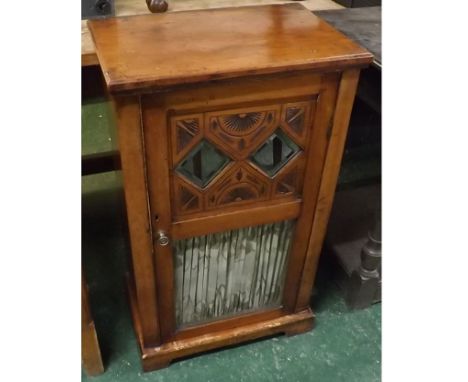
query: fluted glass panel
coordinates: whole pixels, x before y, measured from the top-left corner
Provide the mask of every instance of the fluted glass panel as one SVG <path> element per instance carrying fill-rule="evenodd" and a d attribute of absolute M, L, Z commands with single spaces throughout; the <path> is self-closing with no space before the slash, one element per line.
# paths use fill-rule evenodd
<path fill-rule="evenodd" d="M 279 307 L 281 303 L 285 274 L 286 263 L 295 221 L 284 221 L 283 222 L 239 229 L 176 241 L 174 245 L 176 318 L 177 325 L 182 326 L 209 321 L 229 316 L 270 307 Z"/>

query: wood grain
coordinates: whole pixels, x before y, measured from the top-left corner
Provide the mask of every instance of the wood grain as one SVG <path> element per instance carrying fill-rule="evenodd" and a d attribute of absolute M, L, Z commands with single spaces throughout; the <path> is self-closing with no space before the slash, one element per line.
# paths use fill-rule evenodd
<path fill-rule="evenodd" d="M 209 216 L 187 219 L 173 223 L 172 230 L 172 235 L 173 239 L 180 239 L 198 236 L 207 234 L 208 232 L 213 233 L 236 229 L 246 226 L 247 221 L 249 226 L 253 226 L 285 220 L 294 219 L 300 215 L 302 202 L 298 200 L 295 201 L 277 203 L 277 201 L 267 203 L 263 206 L 250 206 L 242 209 L 238 208 L 229 211 L 225 210 L 216 212 Z"/>
<path fill-rule="evenodd" d="M 135 279 L 137 305 L 142 318 L 141 323 L 146 345 L 158 344 L 160 340 L 158 317 L 155 275 L 154 270 L 151 222 L 149 214 L 144 155 L 141 119 L 140 114 L 140 97 L 115 97 L 113 101 L 117 116 L 118 136 L 121 158 L 121 163 L 130 240 L 133 271 L 138 275 Z"/>
<path fill-rule="evenodd" d="M 132 312 L 141 349 L 144 369 L 149 370 L 166 366 L 175 358 L 280 332 L 295 334 L 311 329 L 314 318 L 308 303 L 332 201 L 360 68 L 372 62 L 372 56 L 316 18 L 298 4 L 283 6 L 249 7 L 207 11 L 197 11 L 90 22 L 98 44 L 100 60 L 116 105 L 126 200 L 132 249 L 133 281 L 130 285 Z M 174 283 L 174 262 L 172 246 L 159 240 L 160 234 L 170 241 L 297 218 L 288 260 L 282 306 L 187 327 L 177 327 L 175 318 Z M 277 127 L 297 145 L 288 155 L 290 162 L 275 174 L 252 164 L 252 155 Z M 198 156 L 183 174 L 176 174 L 176 168 L 203 139 L 232 159 L 209 183 L 195 180 L 190 172 L 201 178 L 201 160 Z M 275 167 L 283 160 L 279 147 L 284 137 L 273 141 L 270 157 Z"/>
<path fill-rule="evenodd" d="M 181 340 L 202 335 L 209 333 L 219 332 L 234 327 L 238 327 L 252 324 L 281 317 L 287 313 L 281 308 L 277 308 L 275 309 L 268 309 L 241 314 L 230 318 L 225 318 L 221 320 L 199 324 L 199 325 L 189 327 L 181 328 L 176 333 L 173 338 L 173 340 Z"/>
<path fill-rule="evenodd" d="M 327 133 L 332 120 L 339 78 L 339 74 L 333 73 L 324 75 L 322 82 L 317 104 L 317 109 L 310 136 L 310 152 L 307 158 L 305 183 L 303 191 L 304 197 L 304 204 L 296 226 L 301 227 L 296 234 L 292 247 L 291 252 L 296 253 L 295 257 L 290 257 L 288 263 L 288 271 L 285 283 L 288 287 L 284 289 L 283 298 L 284 306 L 292 311 L 295 307 L 297 295 L 299 289 L 302 270 L 307 254 L 307 244 L 311 229 L 312 222 L 316 209 L 317 200 L 322 174 L 328 140 Z"/>
<path fill-rule="evenodd" d="M 359 69 L 353 69 L 343 72 L 339 87 L 335 113 L 333 119 L 333 125 L 327 151 L 320 189 L 317 202 L 316 211 L 313 218 L 312 231 L 309 240 L 306 259 L 302 271 L 302 275 L 300 279 L 300 286 L 295 307 L 296 312 L 308 307 L 324 237 L 326 232 L 328 221 L 333 203 L 340 167 L 342 156 L 347 134 L 348 126 L 359 77 Z"/>
<path fill-rule="evenodd" d="M 250 107 L 257 104 L 268 105 L 278 101 L 278 97 L 287 102 L 303 102 L 310 99 L 314 104 L 321 85 L 321 76 L 310 72 L 281 74 L 224 81 L 220 83 L 208 83 L 194 87 L 180 88 L 167 92 L 142 96 L 141 105 L 146 160 L 144 164 L 146 168 L 147 185 L 151 214 L 152 235 L 156 237 L 159 231 L 164 231 L 170 240 L 174 240 L 243 227 L 248 222 L 250 226 L 297 218 L 301 212 L 302 200 L 293 194 L 247 206 L 226 206 L 215 211 L 206 211 L 174 221 L 174 204 L 170 198 L 171 188 L 170 179 L 171 159 L 173 155 L 170 137 L 174 126 L 171 117 L 188 115 L 195 117 L 204 111 L 225 110 Z M 173 258 L 170 246 L 162 247 L 155 240 L 154 248 L 158 309 L 158 318 L 161 342 L 168 342 L 176 332 L 174 309 L 174 288 Z M 315 108 L 307 108 L 309 115 Z M 140 277 L 135 269 L 135 280 Z"/>
<path fill-rule="evenodd" d="M 220 81 L 212 81 L 202 84 L 187 84 L 173 88 L 164 94 L 164 100 L 166 108 L 176 114 L 181 115 L 198 110 L 203 112 L 208 111 L 224 110 L 228 107 L 247 107 L 250 103 L 261 104 L 269 104 L 273 100 L 303 98 L 319 92 L 321 85 L 321 75 L 310 71 L 302 71 L 300 72 L 289 72 L 258 76 L 245 77 Z M 160 94 L 147 95 L 155 99 L 160 99 Z"/>
<path fill-rule="evenodd" d="M 105 19 L 101 20 L 89 20 L 88 24 L 97 48 L 98 57 L 110 92 L 159 88 L 176 84 L 182 84 L 249 75 L 275 73 L 293 70 L 318 69 L 337 69 L 352 66 L 364 66 L 372 62 L 372 55 L 321 20 L 299 4 L 271 5 L 169 13 Z"/>
<path fill-rule="evenodd" d="M 272 178 L 249 158 L 279 127 L 286 136 L 291 135 L 294 142 L 303 149 L 307 149 L 307 143 L 303 141 L 308 137 L 310 115 L 314 114 L 315 98 L 311 99 L 297 103 L 284 103 L 280 101 L 260 106 L 247 106 L 236 109 L 230 109 L 204 113 L 182 114 L 170 118 L 170 147 L 172 154 L 171 175 L 173 212 L 175 220 L 182 220 L 183 215 L 200 215 L 205 211 L 221 208 L 251 205 L 275 198 L 281 198 L 295 195 L 300 198 L 302 189 L 304 153 L 299 152 Z M 218 152 L 229 158 L 231 162 L 226 166 L 210 181 L 202 189 L 188 177 L 181 175 L 177 168 L 189 152 L 203 139 L 211 142 Z M 285 120 L 285 111 L 293 106 L 301 106 L 302 118 L 296 120 L 303 134 L 298 136 Z M 249 122 L 241 129 L 237 129 L 236 123 L 245 123 Z"/>
<path fill-rule="evenodd" d="M 149 103 L 147 98 L 142 98 L 142 113 L 144 137 L 145 143 L 149 202 L 150 204 L 153 234 L 155 239 L 160 232 L 171 238 L 172 209 L 170 201 L 169 160 L 167 129 L 161 129 L 167 122 L 165 110 L 157 103 Z M 157 278 L 156 279 L 158 290 L 160 332 L 162 341 L 166 341 L 175 332 L 175 315 L 173 286 L 174 280 L 172 245 L 164 246 L 159 245 L 157 239 L 153 242 Z"/>
<path fill-rule="evenodd" d="M 292 1 L 272 0 L 170 0 L 168 12 L 174 12 L 198 9 L 219 8 L 248 5 L 271 4 L 278 4 L 291 2 Z M 81 56 L 82 66 L 90 66 L 99 65 L 99 61 L 96 54 L 94 45 L 85 19 L 81 23 Z M 118 17 L 150 13 L 144 0 L 115 0 L 115 15 Z M 312 11 L 316 10 L 339 9 L 344 8 L 331 0 L 306 0 L 301 3 L 307 8 Z"/>
<path fill-rule="evenodd" d="M 156 370 L 168 366 L 172 360 L 193 354 L 206 351 L 223 346 L 228 346 L 270 335 L 284 333 L 288 335 L 295 335 L 312 329 L 315 317 L 312 311 L 308 308 L 301 312 L 293 314 L 284 314 L 276 318 L 274 311 L 271 314 L 273 318 L 240 326 L 235 325 L 228 328 L 210 333 L 202 332 L 197 335 L 185 338 L 181 338 L 166 343 L 156 347 L 146 347 L 142 340 L 143 336 L 141 332 L 141 318 L 135 301 L 135 297 L 132 283 L 128 283 L 131 311 L 137 338 L 139 342 L 144 371 Z"/>

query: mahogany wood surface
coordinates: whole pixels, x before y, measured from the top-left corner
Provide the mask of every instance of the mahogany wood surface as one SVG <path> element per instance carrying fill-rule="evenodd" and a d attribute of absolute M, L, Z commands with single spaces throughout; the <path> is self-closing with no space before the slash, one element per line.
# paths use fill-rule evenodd
<path fill-rule="evenodd" d="M 135 331 L 138 341 L 142 358 L 143 369 L 147 371 L 156 370 L 166 367 L 175 359 L 206 351 L 220 347 L 232 345 L 270 335 L 283 333 L 287 335 L 294 335 L 309 331 L 313 327 L 315 316 L 309 308 L 297 313 L 277 315 L 275 310 L 265 314 L 262 321 L 253 320 L 249 324 L 237 325 L 244 317 L 239 318 L 230 325 L 228 321 L 226 327 L 211 331 L 202 330 L 200 334 L 186 338 L 182 335 L 159 346 L 153 347 L 145 347 L 144 343 L 140 317 L 136 302 L 132 283 L 128 282 L 129 297 L 132 316 Z"/>
<path fill-rule="evenodd" d="M 151 211 L 153 234 L 156 238 L 159 232 L 163 232 L 171 238 L 172 210 L 170 199 L 170 186 L 167 129 L 161 128 L 167 123 L 165 110 L 157 103 L 149 103 L 147 98 L 142 97 L 142 114 L 144 137 L 147 159 L 146 157 L 149 203 Z M 154 255 L 156 264 L 157 286 L 159 305 L 159 317 L 161 338 L 164 342 L 173 335 L 175 328 L 174 289 L 173 291 L 174 279 L 172 245 L 160 246 L 154 241 Z"/>
<path fill-rule="evenodd" d="M 216 320 L 192 326 L 182 327 L 177 331 L 173 337 L 173 340 L 182 340 L 191 338 L 209 333 L 219 332 L 234 327 L 238 327 L 262 322 L 263 321 L 279 318 L 287 313 L 281 308 L 274 308 L 272 309 L 268 309 L 252 312 L 243 313 L 243 314 L 235 316 L 223 318 L 222 320 Z"/>
<path fill-rule="evenodd" d="M 88 24 L 96 46 L 97 55 L 110 91 L 132 90 L 217 79 L 229 78 L 247 75 L 273 73 L 303 69 L 319 69 L 360 65 L 366 65 L 372 61 L 372 55 L 314 15 L 300 4 L 284 4 L 181 12 L 114 18 L 103 20 L 89 20 Z"/>
<path fill-rule="evenodd" d="M 250 6 L 255 5 L 277 3 L 279 4 L 288 2 L 288 0 L 209 0 L 208 2 L 203 0 L 171 0 L 168 12 L 187 11 L 187 10 L 211 8 L 219 8 L 237 6 Z M 87 20 L 81 20 L 81 61 L 82 66 L 98 66 L 99 62 L 97 58 L 93 41 L 87 25 Z M 147 14 L 151 12 L 148 8 L 146 1 L 142 0 L 115 0 L 115 17 L 138 15 L 136 14 Z M 332 0 L 303 0 L 301 4 L 311 11 L 333 9 L 340 9 L 343 7 Z"/>
<path fill-rule="evenodd" d="M 244 208 L 231 211 L 229 210 L 223 210 L 205 217 L 198 217 L 174 222 L 172 226 L 172 239 L 180 239 L 203 235 L 209 232 L 212 233 L 241 228 L 245 226 L 247 221 L 250 226 L 272 223 L 279 221 L 297 218 L 300 214 L 302 209 L 302 202 L 299 200 L 278 203 L 277 201 L 265 203 L 261 206 L 251 205 Z"/>
<path fill-rule="evenodd" d="M 132 252 L 132 280 L 129 284 L 133 319 L 141 349 L 144 369 L 149 370 L 166 366 L 175 358 L 276 333 L 296 334 L 311 329 L 314 317 L 308 305 L 319 255 L 331 207 L 360 68 L 372 62 L 372 55 L 318 19 L 298 4 L 278 6 L 251 7 L 185 12 L 90 22 L 108 88 L 112 91 L 118 119 L 119 141 Z M 177 327 L 175 316 L 175 282 L 172 246 L 160 241 L 159 237 L 175 240 L 290 219 L 297 219 L 286 269 L 286 279 L 281 306 L 243 314 L 197 325 Z M 231 160 L 205 185 L 179 172 L 178 167 L 202 141 L 207 142 Z M 287 163 L 273 174 L 252 161 L 252 157 L 273 133 L 282 135 L 297 145 Z M 201 158 L 193 161 L 193 172 L 201 166 Z M 273 144 L 272 155 L 279 158 L 280 154 Z"/>
<path fill-rule="evenodd" d="M 323 166 L 328 139 L 328 133 L 333 114 L 339 77 L 337 74 L 328 74 L 323 76 L 320 95 L 317 107 L 317 111 L 311 136 L 311 153 L 308 157 L 308 161 L 306 169 L 306 179 L 304 187 L 304 204 L 300 218 L 298 220 L 297 225 L 302 227 L 292 244 L 292 250 L 299 254 L 295 257 L 289 257 L 288 270 L 285 283 L 288 287 L 284 291 L 283 298 L 284 304 L 287 308 L 292 310 L 295 305 L 298 290 L 300 283 L 300 277 L 307 254 L 307 243 L 310 233 L 312 220 L 316 210 L 317 198 L 318 190 L 320 186 L 320 181 L 323 175 Z"/>
<path fill-rule="evenodd" d="M 149 214 L 144 157 L 144 150 L 142 138 L 142 128 L 140 114 L 140 97 L 114 97 L 114 105 L 117 117 L 118 137 L 121 159 L 121 163 L 130 240 L 133 271 L 139 276 L 135 278 L 136 288 L 136 297 L 142 320 L 141 324 L 145 333 L 145 343 L 154 344 L 160 342 L 160 335 L 157 317 L 157 304 L 152 241 L 151 222 Z"/>
<path fill-rule="evenodd" d="M 327 138 L 327 131 L 333 108 L 330 104 L 328 93 L 337 87 L 339 75 L 332 74 L 321 77 L 309 71 L 287 76 L 291 86 L 285 86 L 284 75 L 268 76 L 269 81 L 259 76 L 252 77 L 248 80 L 218 81 L 214 84 L 200 84 L 188 94 L 184 89 L 142 96 L 142 114 L 149 198 L 152 221 L 153 237 L 162 231 L 172 240 L 210 234 L 216 232 L 292 219 L 300 217 L 292 240 L 303 244 L 292 247 L 286 279 L 294 281 L 284 289 L 292 290 L 292 299 L 283 301 L 289 310 L 293 306 L 306 250 L 312 222 L 314 195 L 318 190 L 324 155 L 317 156 Z M 308 173 L 305 203 L 299 196 L 263 201 L 255 200 L 247 204 L 223 206 L 190 216 L 174 218 L 173 210 L 178 208 L 179 201 L 171 198 L 171 178 L 176 177 L 171 160 L 175 147 L 170 138 L 176 125 L 172 121 L 172 115 L 188 115 L 191 119 L 199 116 L 206 110 L 210 111 L 206 116 L 221 114 L 226 110 L 234 110 L 239 113 L 255 110 L 277 110 L 278 120 L 266 135 L 242 155 L 229 145 L 223 145 L 223 150 L 233 158 L 233 168 L 239 162 L 245 167 L 253 167 L 242 159 L 252 153 L 259 144 L 279 126 L 282 114 L 275 104 L 298 105 L 297 100 L 314 100 L 313 107 L 308 107 L 304 122 L 309 142 L 303 141 L 303 156 L 308 157 L 309 145 L 314 154 L 311 158 Z M 163 343 L 169 341 L 176 331 L 174 308 L 174 279 L 172 250 L 170 246 L 159 246 L 155 240 L 154 247 L 156 267 L 161 339 Z M 216 177 L 211 186 L 198 192 L 210 194 L 210 189 L 217 186 Z M 260 174 L 253 174 L 255 184 L 265 177 Z M 225 168 L 218 176 L 221 180 L 231 169 Z M 216 139 L 208 135 L 204 137 L 220 147 Z M 304 167 L 300 165 L 300 171 L 304 172 Z M 276 99 L 280 93 L 283 98 Z M 257 106 L 259 98 L 261 106 Z"/>

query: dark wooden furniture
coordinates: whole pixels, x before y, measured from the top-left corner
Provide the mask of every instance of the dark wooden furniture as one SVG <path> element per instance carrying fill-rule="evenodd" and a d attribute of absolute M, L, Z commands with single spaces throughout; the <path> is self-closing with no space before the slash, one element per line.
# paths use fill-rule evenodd
<path fill-rule="evenodd" d="M 381 0 L 334 0 L 335 2 L 348 8 L 371 7 L 374 6 L 381 6 Z"/>
<path fill-rule="evenodd" d="M 132 274 L 129 280 L 132 312 L 145 370 L 162 368 L 176 358 L 277 333 L 295 334 L 310 330 L 314 320 L 309 301 L 317 264 L 331 207 L 351 110 L 361 68 L 372 62 L 372 55 L 316 17 L 299 4 L 288 4 L 193 11 L 89 21 L 89 25 L 106 82 L 115 104 L 132 255 Z"/>
<path fill-rule="evenodd" d="M 82 165 L 82 170 L 81 175 L 83 176 L 97 174 L 99 173 L 115 171 L 120 169 L 120 157 L 118 151 L 112 151 L 108 152 L 94 154 L 91 154 L 83 156 L 81 161 Z"/>
<path fill-rule="evenodd" d="M 381 218 L 381 205 L 379 202 L 375 207 L 371 226 L 367 233 L 367 239 L 360 252 L 360 266 L 352 272 L 350 280 L 350 287 L 347 296 L 347 301 L 348 305 L 354 308 L 361 308 L 366 307 L 375 302 L 381 301 Z"/>
<path fill-rule="evenodd" d="M 81 304 L 82 326 L 81 334 L 82 348 L 82 365 L 88 375 L 93 376 L 98 375 L 104 372 L 104 368 L 101 355 L 99 344 L 95 327 L 90 308 L 87 286 L 83 276 L 82 279 L 81 298 L 82 306 Z"/>
<path fill-rule="evenodd" d="M 168 8 L 168 4 L 166 0 L 146 0 L 147 6 L 149 10 L 153 13 L 160 13 L 165 12 Z"/>
<path fill-rule="evenodd" d="M 347 305 L 351 308 L 364 308 L 381 300 L 381 196 L 380 181 L 374 185 L 361 186 L 352 190 L 343 190 L 337 194 L 335 206 L 333 208 L 326 238 L 326 249 L 333 256 L 337 271 L 337 280 L 344 292 Z M 370 67 L 362 71 L 360 82 L 358 86 L 357 97 L 370 107 L 366 114 L 373 114 L 374 129 L 381 130 L 381 71 L 382 67 L 381 48 L 381 7 L 368 7 L 364 8 L 318 11 L 317 15 L 354 40 L 358 42 L 374 54 L 374 61 Z M 350 126 L 350 139 L 354 129 L 360 129 L 359 123 L 368 118 L 357 115 L 361 112 L 354 108 Z"/>
<path fill-rule="evenodd" d="M 332 277 L 342 289 L 345 301 L 348 307 L 355 309 L 365 308 L 381 300 L 381 237 L 380 214 L 380 195 L 381 191 L 380 184 L 370 184 L 365 186 L 361 186 L 341 190 L 336 193 L 325 241 L 324 250 L 332 267 Z"/>
<path fill-rule="evenodd" d="M 81 5 L 82 13 L 81 18 L 86 19 L 106 17 L 113 16 L 115 12 L 114 0 L 81 0 Z"/>

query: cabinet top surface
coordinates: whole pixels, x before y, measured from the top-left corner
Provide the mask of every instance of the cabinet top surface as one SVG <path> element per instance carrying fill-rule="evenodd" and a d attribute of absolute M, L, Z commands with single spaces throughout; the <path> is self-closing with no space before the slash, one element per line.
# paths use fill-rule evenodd
<path fill-rule="evenodd" d="M 369 64 L 372 60 L 372 55 L 299 4 L 284 4 L 278 5 L 254 6 L 167 13 L 94 20 L 88 22 L 96 47 L 97 53 L 109 90 L 113 92 L 165 87 L 181 84 L 259 74 L 306 69 L 342 68 Z"/>

